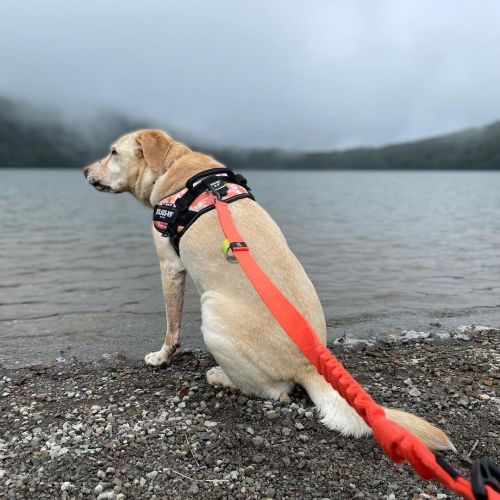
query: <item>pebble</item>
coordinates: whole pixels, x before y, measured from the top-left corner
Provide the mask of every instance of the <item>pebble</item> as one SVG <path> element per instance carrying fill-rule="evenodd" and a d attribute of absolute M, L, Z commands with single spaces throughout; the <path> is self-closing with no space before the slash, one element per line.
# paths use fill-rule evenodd
<path fill-rule="evenodd" d="M 67 482 L 67 481 L 62 483 L 60 488 L 62 492 L 67 491 L 68 491 L 74 488 L 74 486 L 71 482 Z"/>
<path fill-rule="evenodd" d="M 153 480 L 157 478 L 158 474 L 158 471 L 154 470 L 146 474 L 146 478 L 149 480 Z"/>
<path fill-rule="evenodd" d="M 252 440 L 253 443 L 255 447 L 260 448 L 264 446 L 264 438 L 263 438 L 260 436 L 255 436 Z"/>
<path fill-rule="evenodd" d="M 190 495 L 197 495 L 199 492 L 199 488 L 195 482 L 193 482 L 188 489 L 187 492 Z"/>
<path fill-rule="evenodd" d="M 413 397 L 418 397 L 422 395 L 421 391 L 415 387 L 409 391 L 409 394 Z"/>

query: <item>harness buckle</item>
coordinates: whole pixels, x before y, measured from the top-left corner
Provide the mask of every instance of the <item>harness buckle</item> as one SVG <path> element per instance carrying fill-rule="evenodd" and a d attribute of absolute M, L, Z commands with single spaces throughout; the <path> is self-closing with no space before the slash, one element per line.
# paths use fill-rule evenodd
<path fill-rule="evenodd" d="M 222 200 L 224 196 L 228 193 L 228 188 L 225 179 L 219 176 L 212 176 L 202 180 L 202 184 L 220 201 Z"/>
<path fill-rule="evenodd" d="M 500 467 L 491 461 L 483 458 L 476 461 L 472 468 L 471 481 L 472 488 L 475 500 L 488 500 L 488 494 L 486 490 L 486 485 L 490 486 L 495 492 L 500 492 Z"/>
<path fill-rule="evenodd" d="M 237 258 L 233 255 L 229 254 L 230 250 L 233 253 L 239 251 L 249 251 L 248 245 L 244 241 L 235 242 L 231 242 L 226 238 L 221 245 L 221 250 L 226 259 L 230 263 L 237 263 Z"/>

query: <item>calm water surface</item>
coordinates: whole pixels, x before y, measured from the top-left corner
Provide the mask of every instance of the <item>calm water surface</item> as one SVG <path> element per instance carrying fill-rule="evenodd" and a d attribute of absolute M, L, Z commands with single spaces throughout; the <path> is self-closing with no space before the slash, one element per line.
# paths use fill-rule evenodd
<path fill-rule="evenodd" d="M 400 172 L 245 172 L 257 198 L 281 226 L 291 246 L 315 284 L 325 310 L 331 339 L 345 334 L 365 338 L 410 328 L 429 330 L 429 322 L 439 322 L 446 328 L 473 322 L 500 326 L 500 173 L 472 172 Z M 6 366 L 18 366 L 66 357 L 93 357 L 125 351 L 129 357 L 139 357 L 162 346 L 165 321 L 158 265 L 150 231 L 151 212 L 138 204 L 129 194 L 113 195 L 99 193 L 86 184 L 80 171 L 32 170 L 0 170 L 0 363 Z M 184 315 L 184 346 L 201 347 L 199 304 L 195 290 L 189 282 Z"/>

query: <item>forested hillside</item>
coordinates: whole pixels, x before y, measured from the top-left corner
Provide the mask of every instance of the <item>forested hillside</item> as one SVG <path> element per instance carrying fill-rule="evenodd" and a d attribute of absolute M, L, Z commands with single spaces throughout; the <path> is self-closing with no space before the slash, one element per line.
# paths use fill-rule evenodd
<path fill-rule="evenodd" d="M 209 151 L 233 169 L 246 168 L 283 169 L 500 169 L 500 121 L 484 127 L 471 129 L 434 138 L 376 148 L 358 148 L 349 150 L 311 153 L 297 153 L 274 150 L 244 150 L 203 147 L 203 151 Z M 77 127 L 56 116 L 18 104 L 0 97 L 0 167 L 79 167 L 103 155 L 115 137 L 130 130 L 152 125 L 113 114 L 99 117 L 94 123 Z M 196 145 L 191 142 L 191 146 L 196 149 Z"/>

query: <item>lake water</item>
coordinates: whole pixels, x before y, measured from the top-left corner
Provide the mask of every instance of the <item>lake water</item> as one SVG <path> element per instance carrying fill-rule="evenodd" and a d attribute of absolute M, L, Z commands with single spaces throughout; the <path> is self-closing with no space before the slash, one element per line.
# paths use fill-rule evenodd
<path fill-rule="evenodd" d="M 429 322 L 440 322 L 444 328 L 473 323 L 500 326 L 500 173 L 474 172 L 245 172 L 257 199 L 281 225 L 289 242 L 317 288 L 327 319 L 331 339 L 343 335 L 365 338 L 410 328 L 430 330 Z M 16 170 L 0 169 L 0 364 L 11 367 L 64 358 L 98 357 L 124 350 L 131 359 L 161 347 L 165 322 L 158 263 L 150 233 L 151 213 L 128 195 L 100 194 L 88 185 L 78 170 Z M 201 347 L 199 304 L 195 290 L 189 282 L 184 315 L 184 346 Z"/>

